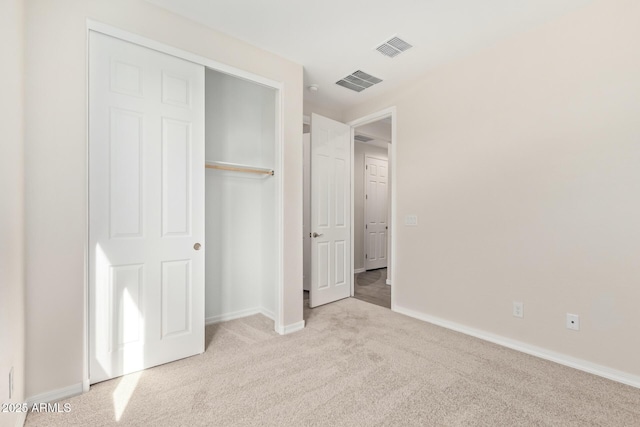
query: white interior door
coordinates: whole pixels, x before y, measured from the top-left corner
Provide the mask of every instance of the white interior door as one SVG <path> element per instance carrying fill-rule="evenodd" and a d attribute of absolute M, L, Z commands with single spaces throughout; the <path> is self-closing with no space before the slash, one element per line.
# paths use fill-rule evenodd
<path fill-rule="evenodd" d="M 90 36 L 89 155 L 89 255 L 89 275 L 90 379 L 93 383 L 204 352 L 204 248 L 198 249 L 204 242 L 204 70 L 202 66 L 107 36 L 92 32 Z"/>
<path fill-rule="evenodd" d="M 351 163 L 351 128 L 345 124 L 314 114 L 311 119 L 311 225 L 312 241 L 310 306 L 314 307 L 350 296 L 352 279 L 351 254 L 351 203 L 350 199 Z"/>
<path fill-rule="evenodd" d="M 367 270 L 387 267 L 388 213 L 388 161 L 367 156 L 366 155 L 365 162 L 365 268 Z"/>

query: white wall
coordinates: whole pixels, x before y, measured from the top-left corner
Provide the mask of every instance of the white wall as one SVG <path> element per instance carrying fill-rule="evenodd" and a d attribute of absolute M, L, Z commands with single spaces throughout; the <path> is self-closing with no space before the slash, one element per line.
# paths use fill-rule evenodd
<path fill-rule="evenodd" d="M 2 140 L 0 144 L 0 197 L 2 204 L 0 211 L 0 402 L 4 403 L 9 401 L 9 388 L 8 381 L 10 368 L 14 367 L 14 392 L 11 402 L 20 404 L 24 399 L 24 221 L 24 96 L 24 61 L 23 53 L 24 45 L 24 14 L 22 1 L 18 0 L 3 1 L 0 7 L 0 55 L 2 62 L 0 69 L 0 81 L 2 85 L 0 100 L 0 129 L 2 129 Z M 17 414 L 0 413 L 0 426 L 15 426 Z"/>
<path fill-rule="evenodd" d="M 84 292 L 84 256 L 86 237 L 86 19 L 90 18 L 284 83 L 283 124 L 284 140 L 284 222 L 287 226 L 284 237 L 284 326 L 302 321 L 302 169 L 301 164 L 302 70 L 301 66 L 158 8 L 142 0 L 91 1 L 87 0 L 26 0 L 26 205 L 27 315 L 27 395 L 32 396 L 80 384 L 83 379 L 83 313 L 86 296 Z"/>
<path fill-rule="evenodd" d="M 395 305 L 422 315 L 433 316 L 636 376 L 640 375 L 640 296 L 638 255 L 640 251 L 640 75 L 640 3 L 634 0 L 599 0 L 581 10 L 469 57 L 435 70 L 397 93 L 348 111 L 344 118 L 353 119 L 389 106 L 397 105 L 397 206 L 398 218 L 395 286 Z M 565 329 L 566 312 L 581 315 L 581 330 L 576 332 Z M 524 302 L 524 319 L 511 316 L 513 300 Z M 404 227 L 402 218 L 410 213 L 419 215 L 418 227 Z"/>
<path fill-rule="evenodd" d="M 365 225 L 364 209 L 365 205 L 364 201 L 365 193 L 365 175 L 364 168 L 366 155 L 386 160 L 388 160 L 388 150 L 375 146 L 355 141 L 354 148 L 354 246 L 354 270 L 365 268 L 365 233 L 364 229 Z"/>
<path fill-rule="evenodd" d="M 304 103 L 304 107 L 303 111 L 305 116 L 311 117 L 312 113 L 318 114 L 331 119 L 342 122 L 342 109 L 335 108 L 319 105 L 315 103 L 310 99 L 314 95 L 310 95 L 308 89 L 304 88 L 304 95 L 305 96 Z"/>
<path fill-rule="evenodd" d="M 206 169 L 206 270 L 205 274 L 206 288 L 205 317 L 212 321 L 251 310 L 262 309 L 273 315 L 275 309 L 277 252 L 275 230 L 276 192 L 275 179 L 252 174 Z M 211 70 L 206 70 L 206 161 L 221 161 L 275 169 L 275 90 Z"/>

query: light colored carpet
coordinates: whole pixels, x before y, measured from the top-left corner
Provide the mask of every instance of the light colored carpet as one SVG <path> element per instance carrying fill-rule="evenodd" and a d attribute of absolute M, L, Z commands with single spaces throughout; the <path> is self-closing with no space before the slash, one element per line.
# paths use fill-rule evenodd
<path fill-rule="evenodd" d="M 204 354 L 96 385 L 86 394 L 65 401 L 73 406 L 70 414 L 29 414 L 27 426 L 95 426 L 116 424 L 114 412 L 121 412 L 120 425 L 161 426 L 371 426 L 375 425 L 402 426 L 640 426 L 640 390 L 510 350 L 394 313 L 387 309 L 351 298 L 306 311 L 307 329 L 282 337 L 272 332 L 272 322 L 259 315 L 210 326 L 206 333 L 208 348 Z M 131 396 L 126 408 L 121 401 L 114 406 L 114 398 Z"/>

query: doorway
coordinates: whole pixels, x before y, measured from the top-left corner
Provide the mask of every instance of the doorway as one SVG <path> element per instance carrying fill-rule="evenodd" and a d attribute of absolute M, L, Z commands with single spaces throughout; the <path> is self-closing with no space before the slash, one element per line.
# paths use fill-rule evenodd
<path fill-rule="evenodd" d="M 360 277 L 360 281 L 369 284 L 380 283 L 384 284 L 383 291 L 388 295 L 376 300 L 385 302 L 378 304 L 393 309 L 393 253 L 395 248 L 393 230 L 395 211 L 394 181 L 395 143 L 396 139 L 395 126 L 395 106 L 383 110 L 342 125 L 350 132 L 350 155 L 347 162 L 351 166 L 349 172 L 351 178 L 348 190 L 350 194 L 350 238 L 347 242 L 350 253 L 350 293 L 332 301 L 349 296 L 356 297 L 357 274 L 366 273 L 368 266 L 370 272 Z M 356 194 L 356 185 L 360 188 L 364 189 L 365 176 L 364 172 L 370 170 L 365 163 L 365 157 L 368 147 L 373 147 L 371 151 L 378 149 L 377 153 L 371 153 L 371 161 L 386 161 L 386 171 L 376 183 L 376 195 L 381 192 L 380 188 L 386 187 L 388 191 L 383 191 L 386 200 L 386 218 L 379 213 L 382 208 L 378 207 L 378 220 L 381 216 L 383 221 L 375 220 L 376 226 L 384 231 L 378 230 L 377 235 L 370 238 L 377 248 L 375 255 L 377 264 L 372 263 L 365 267 L 364 261 L 369 256 L 365 248 L 364 235 L 369 228 L 365 220 L 364 206 L 367 198 L 363 190 L 360 199 Z M 310 295 L 314 290 L 314 283 L 320 282 L 314 276 L 313 241 L 314 231 L 321 235 L 315 228 L 311 216 L 314 207 L 313 200 L 317 195 L 312 190 L 313 160 L 311 155 L 314 145 L 313 119 L 305 116 L 304 127 L 305 134 L 310 130 L 311 140 L 305 139 L 304 152 L 305 177 L 304 188 L 305 211 L 304 222 L 305 249 L 304 254 L 304 305 L 312 307 L 316 304 L 309 304 Z M 367 141 L 359 141 L 364 137 L 368 137 Z M 368 141 L 368 145 L 356 145 Z M 362 162 L 355 160 L 361 156 Z M 376 204 L 385 206 L 385 202 Z M 381 128 L 376 132 L 373 128 Z M 337 127 L 338 122 L 333 121 Z"/>
<path fill-rule="evenodd" d="M 392 136 L 392 125 L 391 116 L 354 128 L 354 276 L 354 289 L 353 296 L 357 299 L 391 309 L 391 288 L 388 279 L 389 245 L 390 189 L 389 148 Z"/>

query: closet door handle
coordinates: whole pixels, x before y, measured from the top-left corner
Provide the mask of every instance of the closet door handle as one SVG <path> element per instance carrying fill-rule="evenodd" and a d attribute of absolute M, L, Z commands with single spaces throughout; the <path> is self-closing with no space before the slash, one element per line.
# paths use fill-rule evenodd
<path fill-rule="evenodd" d="M 314 232 L 313 235 L 314 239 L 315 238 L 322 236 L 323 236 L 323 234 L 319 234 L 316 232 Z"/>
<path fill-rule="evenodd" d="M 201 246 L 201 244 L 199 243 L 195 243 L 193 247 L 195 248 L 193 249 L 197 251 L 200 250 Z"/>

